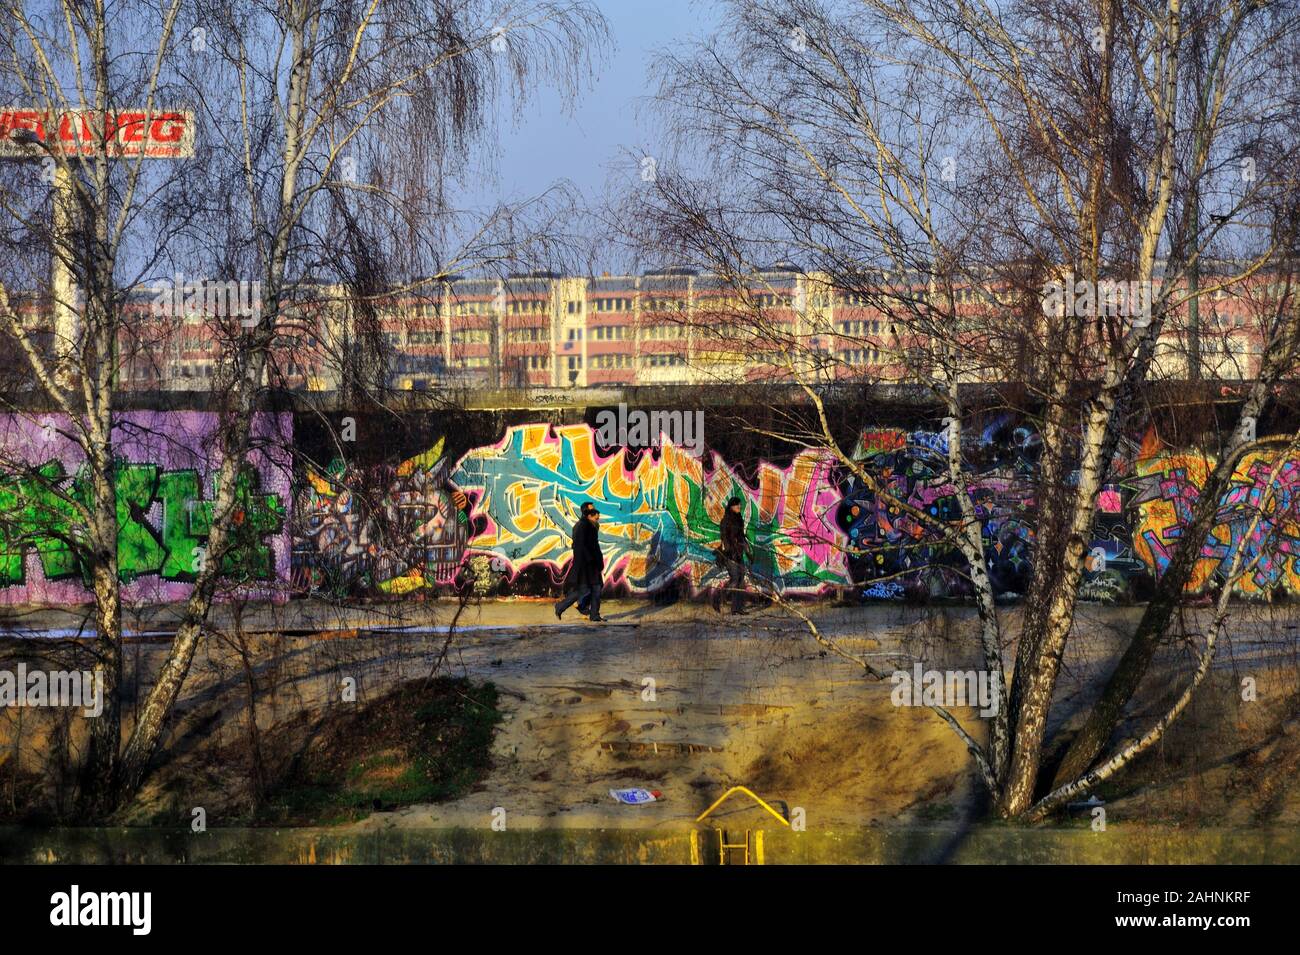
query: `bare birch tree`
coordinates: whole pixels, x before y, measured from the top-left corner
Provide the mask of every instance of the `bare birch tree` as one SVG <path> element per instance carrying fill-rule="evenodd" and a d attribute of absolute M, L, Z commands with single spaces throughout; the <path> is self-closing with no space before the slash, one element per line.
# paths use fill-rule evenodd
<path fill-rule="evenodd" d="M 733 294 L 698 312 L 707 327 L 729 322 L 744 354 L 762 359 L 803 388 L 812 419 L 786 434 L 794 443 L 823 448 L 852 476 L 962 555 L 978 613 L 980 649 L 999 698 L 986 742 L 974 739 L 944 712 L 971 752 L 998 815 L 1024 819 L 1078 793 L 1098 753 L 1089 750 L 1053 785 L 1044 776 L 1048 724 L 1065 648 L 1072 634 L 1099 492 L 1113 475 L 1118 448 L 1149 376 L 1168 373 L 1170 340 L 1184 340 L 1190 302 L 1289 270 L 1295 247 L 1295 129 L 1281 118 L 1295 91 L 1294 5 L 1166 1 L 1152 8 L 1106 0 L 1052 0 L 1026 3 L 736 0 L 716 37 L 664 61 L 661 94 L 669 136 L 654 182 L 634 185 L 620 217 L 640 246 L 714 271 Z M 1015 386 L 1041 432 L 1032 564 L 1013 661 L 1002 656 L 1012 641 L 995 598 L 966 464 L 980 383 Z M 896 498 L 843 447 L 827 413 L 826 397 L 867 379 L 924 386 L 943 410 L 947 435 L 946 479 L 956 490 L 957 520 L 941 520 Z M 1295 368 L 1297 315 L 1288 289 L 1255 315 L 1264 348 L 1240 417 L 1256 419 L 1278 380 Z M 880 315 L 879 331 L 829 329 L 815 302 L 772 308 L 768 284 L 780 260 Z M 1138 648 L 1163 632 L 1183 596 L 1186 568 L 1168 572 L 1133 641 Z M 1081 309 L 1053 307 L 1044 296 L 1065 281 L 1085 283 L 1095 297 Z M 1135 308 L 1107 308 L 1094 294 L 1116 279 L 1149 296 Z M 866 370 L 840 358 L 824 342 L 855 339 L 880 356 Z M 1239 424 L 1221 455 L 1221 483 L 1245 450 L 1260 447 Z M 1104 744 L 1129 693 L 1122 686 L 1089 738 Z M 1190 532 L 1204 536 L 1211 514 L 1201 513 Z"/>
<path fill-rule="evenodd" d="M 58 425 L 42 420 L 84 458 L 84 494 L 61 486 L 62 475 L 45 476 L 17 457 L 7 462 L 20 478 L 17 507 L 32 509 L 43 534 L 59 540 L 93 591 L 97 666 L 104 680 L 105 712 L 92 725 L 82 784 L 83 794 L 110 789 L 122 731 L 117 687 L 121 678 L 122 605 L 118 558 L 119 526 L 114 419 L 119 350 L 127 335 L 122 313 L 130 286 L 157 260 L 165 235 L 151 209 L 181 187 L 180 170 L 173 164 L 118 156 L 125 125 L 133 136 L 161 109 L 175 109 L 168 58 L 181 1 L 125 10 L 107 3 L 40 2 L 5 3 L 7 29 L 0 61 L 0 96 L 14 107 L 6 115 L 5 138 L 24 149 L 29 160 L 5 160 L 7 187 L 0 193 L 11 272 L 0 278 L 0 320 L 8 342 L 25 360 L 23 405 L 8 404 L 18 419 L 31 418 L 38 401 L 62 416 Z M 28 294 L 28 309 L 19 308 L 9 293 L 15 282 Z M 10 526 L 5 534 L 22 552 L 23 535 Z M 123 109 L 139 114 L 133 126 L 122 118 Z"/>
<path fill-rule="evenodd" d="M 89 147 L 74 158 L 59 150 L 57 136 L 27 136 L 32 155 L 3 184 L 7 275 L 0 279 L 0 321 L 25 360 L 10 405 L 19 419 L 32 418 L 42 397 L 68 423 L 58 431 L 85 456 L 86 495 L 46 478 L 40 488 L 41 512 L 3 531 L 10 546 L 26 546 L 17 534 L 31 526 L 71 547 L 93 590 L 98 660 L 105 674 L 105 713 L 93 724 L 82 789 L 83 810 L 93 817 L 109 813 L 135 792 L 157 750 L 223 582 L 227 556 L 239 545 L 240 473 L 262 441 L 252 422 L 286 378 L 280 364 L 320 328 L 312 314 L 341 298 L 366 338 L 349 393 L 379 400 L 383 356 L 372 325 L 356 321 L 393 295 L 432 284 L 457 270 L 498 262 L 544 262 L 557 243 L 562 191 L 471 216 L 455 202 L 490 157 L 498 112 L 522 107 L 536 90 L 550 85 L 574 94 L 604 49 L 605 23 L 588 3 L 565 0 L 295 0 L 266 7 L 178 0 L 152 7 L 14 0 L 0 68 L 3 98 L 55 123 L 69 114 L 87 118 Z M 129 360 L 157 361 L 169 331 L 150 319 L 128 324 L 123 313 L 133 291 L 174 270 L 247 281 L 260 290 L 254 315 L 207 315 L 207 333 L 223 344 L 223 361 L 213 384 L 220 424 L 216 437 L 213 520 L 170 651 L 123 742 L 119 685 L 122 669 L 122 608 L 114 421 L 119 375 Z M 191 110 L 200 130 L 193 160 L 166 163 L 116 157 L 113 125 L 124 108 L 150 115 L 157 108 Z M 53 207 L 42 174 L 70 183 Z M 15 459 L 18 478 L 41 477 Z"/>
<path fill-rule="evenodd" d="M 193 61 L 191 78 L 203 123 L 212 130 L 214 171 L 233 199 L 217 208 L 229 220 L 226 266 L 257 277 L 261 291 L 259 317 L 234 333 L 225 374 L 221 458 L 208 551 L 163 668 L 143 705 L 122 756 L 114 797 L 120 800 L 138 786 L 157 747 L 199 644 L 230 540 L 238 471 L 249 450 L 253 416 L 264 405 L 271 364 L 294 308 L 326 281 L 358 290 L 353 302 L 370 303 L 377 293 L 374 273 L 381 264 L 409 284 L 421 265 L 435 281 L 459 261 L 480 261 L 481 246 L 461 236 L 462 246 L 449 246 L 451 209 L 445 199 L 469 164 L 465 152 L 490 134 L 493 112 L 508 94 L 517 105 L 540 83 L 575 90 L 603 40 L 603 21 L 586 2 L 517 0 L 291 0 L 272 9 L 251 11 L 242 4 L 201 3 L 192 28 L 202 30 L 210 56 Z M 526 229 L 506 237 L 479 223 L 501 242 L 546 244 Z M 382 226 L 400 206 L 403 232 L 385 235 Z"/>

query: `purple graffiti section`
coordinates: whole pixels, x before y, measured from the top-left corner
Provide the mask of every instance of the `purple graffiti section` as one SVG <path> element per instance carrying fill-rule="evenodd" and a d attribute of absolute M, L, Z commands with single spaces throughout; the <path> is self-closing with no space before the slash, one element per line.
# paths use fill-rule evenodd
<path fill-rule="evenodd" d="M 163 603 L 185 599 L 203 565 L 220 458 L 217 446 L 218 415 L 199 411 L 136 411 L 115 416 L 112 434 L 115 464 L 119 574 L 125 603 Z M 77 439 L 79 424 L 63 415 L 37 413 L 0 415 L 0 604 L 84 604 L 92 599 L 76 544 L 85 538 L 85 521 L 77 505 L 90 499 L 84 453 Z M 292 447 L 293 415 L 264 413 L 253 417 L 249 463 L 238 480 L 234 535 L 237 542 L 225 559 L 219 597 L 237 593 L 274 598 L 286 592 L 291 552 L 286 508 L 291 500 L 292 466 L 286 449 Z"/>

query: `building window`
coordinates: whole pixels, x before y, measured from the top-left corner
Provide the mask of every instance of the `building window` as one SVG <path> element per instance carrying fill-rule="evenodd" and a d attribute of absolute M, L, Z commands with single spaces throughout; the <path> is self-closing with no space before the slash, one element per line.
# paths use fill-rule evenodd
<path fill-rule="evenodd" d="M 879 334 L 880 328 L 880 324 L 879 320 L 855 320 L 839 322 L 842 335 L 861 335 L 870 334 L 874 335 Z"/>
<path fill-rule="evenodd" d="M 489 344 L 491 340 L 491 334 L 490 330 L 484 329 L 466 329 L 452 332 L 451 340 L 453 344 Z"/>
<path fill-rule="evenodd" d="M 646 327 L 643 333 L 643 337 L 648 340 L 662 340 L 681 339 L 686 337 L 686 329 L 684 325 L 668 324 L 666 325 L 654 325 Z"/>
<path fill-rule="evenodd" d="M 535 300 L 515 300 L 510 302 L 508 308 L 509 313 L 518 315 L 533 314 L 541 314 L 548 310 L 546 300 L 537 299 Z"/>
<path fill-rule="evenodd" d="M 848 349 L 840 352 L 841 360 L 847 364 L 852 365 L 857 365 L 876 364 L 879 360 L 879 353 L 877 349 Z"/>
<path fill-rule="evenodd" d="M 677 367 L 686 365 L 683 356 L 675 354 L 651 354 L 643 357 L 643 367 Z"/>
<path fill-rule="evenodd" d="M 592 300 L 592 311 L 603 313 L 614 312 L 624 312 L 633 310 L 633 299 L 619 297 L 617 298 L 600 298 Z"/>

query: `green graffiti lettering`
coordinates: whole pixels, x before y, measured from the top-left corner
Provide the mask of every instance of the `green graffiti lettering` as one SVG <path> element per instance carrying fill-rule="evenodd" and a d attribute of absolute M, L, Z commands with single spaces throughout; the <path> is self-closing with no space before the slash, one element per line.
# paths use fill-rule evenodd
<path fill-rule="evenodd" d="M 159 469 L 153 465 L 119 464 L 116 470 L 116 514 L 119 528 L 117 541 L 118 549 L 119 577 L 128 581 L 135 576 L 158 573 L 164 561 L 164 551 L 154 532 L 146 523 L 147 513 L 154 499 Z"/>
<path fill-rule="evenodd" d="M 203 498 L 199 475 L 193 470 L 163 471 L 156 465 L 119 462 L 115 471 L 115 485 L 119 576 L 125 583 L 141 575 L 157 574 L 168 580 L 194 580 L 193 550 L 206 544 L 213 518 L 213 503 Z M 25 582 L 25 554 L 34 549 L 47 580 L 84 576 L 74 544 L 84 536 L 84 525 L 75 506 L 90 501 L 90 484 L 83 471 L 70 481 L 61 463 L 53 460 L 28 473 L 0 477 L 0 587 Z M 258 473 L 248 468 L 239 476 L 232 546 L 223 563 L 223 573 L 245 579 L 267 579 L 275 575 L 272 549 L 262 538 L 283 528 L 286 509 L 277 495 L 262 493 Z M 150 525 L 150 511 L 155 503 L 162 504 L 158 531 Z"/>
<path fill-rule="evenodd" d="M 223 559 L 222 574 L 239 579 L 265 579 L 273 574 L 273 558 L 270 547 L 262 540 L 265 535 L 278 531 L 283 525 L 285 515 L 284 506 L 277 495 L 260 493 L 260 477 L 252 468 L 243 468 L 236 481 L 236 507 L 231 523 L 232 544 Z M 191 522 L 192 534 L 205 537 L 209 534 L 215 508 L 213 501 L 203 501 L 194 507 Z M 214 479 L 213 498 L 217 496 L 217 485 Z"/>
<path fill-rule="evenodd" d="M 203 539 L 191 531 L 194 513 L 202 503 L 199 476 L 194 470 L 165 472 L 158 481 L 158 496 L 162 503 L 162 538 L 166 553 L 160 575 L 167 579 L 185 580 L 193 579 L 193 556 L 195 548 L 202 546 Z"/>

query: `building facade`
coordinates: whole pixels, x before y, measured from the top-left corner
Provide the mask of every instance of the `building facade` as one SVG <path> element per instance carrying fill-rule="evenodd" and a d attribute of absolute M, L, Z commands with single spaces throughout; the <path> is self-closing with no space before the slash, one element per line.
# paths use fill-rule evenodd
<path fill-rule="evenodd" d="M 990 351 L 980 326 L 1016 327 L 1000 314 L 1009 308 L 994 289 L 948 291 L 939 313 L 955 314 L 955 328 L 928 328 L 878 295 L 834 288 L 826 276 L 778 266 L 758 274 L 744 293 L 719 277 L 683 268 L 632 275 L 570 276 L 540 272 L 500 279 L 453 277 L 359 301 L 335 285 L 299 289 L 281 311 L 269 378 L 287 390 L 335 391 L 357 374 L 357 355 L 380 350 L 384 388 L 414 392 L 452 388 L 583 388 L 646 385 L 726 385 L 778 380 L 827 381 L 852 378 L 884 383 L 923 379 L 938 339 L 974 355 Z M 176 308 L 160 309 L 158 291 L 145 288 L 129 296 L 120 351 L 120 386 L 128 391 L 209 390 L 220 386 L 222 359 L 248 316 L 228 314 L 220 298 L 176 295 Z M 1273 314 L 1290 293 L 1288 286 L 1266 276 L 1201 296 L 1196 332 L 1203 378 L 1245 380 L 1257 373 L 1263 341 L 1261 317 Z M 1187 378 L 1189 348 L 1187 322 L 1166 322 L 1157 347 L 1153 377 Z M 1005 361 L 996 369 L 974 360 L 960 371 L 964 381 L 1008 378 Z M 1021 339 L 1033 337 L 1037 304 L 1029 301 Z M 909 290 L 919 304 L 934 293 L 922 287 Z M 38 308 L 27 317 L 39 325 Z"/>

